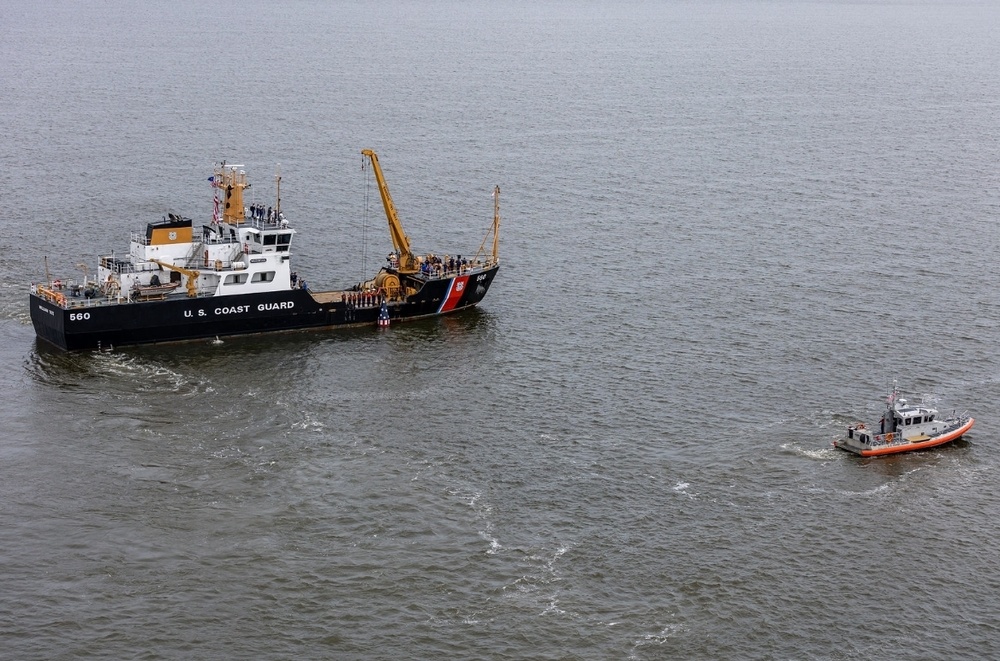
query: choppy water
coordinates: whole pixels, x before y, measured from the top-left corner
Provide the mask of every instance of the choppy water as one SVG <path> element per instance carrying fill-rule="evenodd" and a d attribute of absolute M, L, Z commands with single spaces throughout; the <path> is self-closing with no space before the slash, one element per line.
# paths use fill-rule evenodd
<path fill-rule="evenodd" d="M 996 412 L 1000 383 L 996 250 L 1000 215 L 995 6 L 974 2 L 493 2 L 79 3 L 54 1 L 0 5 L 0 261 L 0 429 L 0 658 L 910 659 L 992 658 L 1000 655 Z M 401 217 L 418 250 L 478 247 L 492 214 L 492 185 L 502 186 L 502 270 L 481 309 L 404 326 L 66 355 L 36 343 L 27 316 L 27 284 L 51 271 L 70 275 L 167 210 L 207 218 L 212 195 L 204 180 L 220 159 L 245 163 L 263 197 L 280 162 L 283 208 L 299 230 L 296 267 L 317 289 L 356 282 L 390 248 L 379 213 L 366 214 L 361 148 L 378 151 Z M 874 419 L 891 378 L 945 409 L 969 409 L 979 422 L 965 440 L 931 452 L 869 461 L 833 452 L 829 443 L 849 421 Z"/>

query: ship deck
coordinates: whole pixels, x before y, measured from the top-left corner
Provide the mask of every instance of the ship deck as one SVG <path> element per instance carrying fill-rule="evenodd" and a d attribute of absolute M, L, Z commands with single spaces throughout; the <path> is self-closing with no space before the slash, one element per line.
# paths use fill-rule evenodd
<path fill-rule="evenodd" d="M 120 306 L 162 301 L 186 299 L 190 298 L 186 291 L 173 288 L 139 293 L 130 298 L 116 296 L 112 297 L 104 296 L 87 296 L 65 289 L 61 290 L 47 288 L 36 284 L 32 291 L 36 295 L 63 309 L 89 309 L 97 307 Z M 329 303 L 342 302 L 348 294 L 348 290 L 318 291 L 309 290 L 309 294 L 319 303 Z M 220 298 L 213 294 L 207 294 L 194 297 L 200 299 Z"/>
<path fill-rule="evenodd" d="M 150 287 L 129 297 L 119 295 L 108 296 L 93 289 L 93 282 L 82 286 L 69 281 L 60 287 L 46 286 L 38 283 L 32 286 L 32 293 L 63 309 L 75 309 L 125 305 L 189 298 L 187 291 L 175 285 L 165 285 L 158 287 Z M 478 263 L 471 267 L 457 271 L 446 271 L 441 274 L 410 274 L 414 279 L 426 283 L 439 280 L 449 280 L 458 276 L 467 276 L 485 272 L 495 267 L 494 263 Z M 308 293 L 320 304 L 338 303 L 347 300 L 353 294 L 358 293 L 354 289 L 319 291 L 309 289 Z M 218 297 L 213 293 L 205 293 L 195 297 L 201 299 L 209 299 Z"/>

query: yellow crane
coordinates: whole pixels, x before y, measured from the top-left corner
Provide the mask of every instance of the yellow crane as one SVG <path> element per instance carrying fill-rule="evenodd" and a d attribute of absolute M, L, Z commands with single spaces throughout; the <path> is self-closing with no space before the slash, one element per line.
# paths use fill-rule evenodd
<path fill-rule="evenodd" d="M 177 266 L 155 259 L 151 259 L 151 261 L 168 270 L 175 271 L 187 276 L 186 288 L 188 297 L 192 298 L 197 297 L 197 280 L 200 275 L 200 271 Z"/>
<path fill-rule="evenodd" d="M 377 155 L 371 149 L 364 149 L 361 153 L 370 160 L 376 179 L 387 218 L 391 239 L 395 250 L 399 256 L 399 264 L 398 271 L 402 274 L 413 274 L 419 272 L 419 264 L 412 252 L 408 238 L 403 230 L 380 167 Z"/>

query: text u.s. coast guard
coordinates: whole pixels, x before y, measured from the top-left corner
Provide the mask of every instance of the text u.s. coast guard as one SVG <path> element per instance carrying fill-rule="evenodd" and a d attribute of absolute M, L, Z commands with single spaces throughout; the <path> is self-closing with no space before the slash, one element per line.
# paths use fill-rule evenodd
<path fill-rule="evenodd" d="M 216 316 L 239 314 L 247 313 L 251 310 L 252 306 L 248 305 L 241 305 L 237 306 L 222 306 L 214 308 L 211 312 Z M 294 301 L 281 301 L 283 302 L 263 303 L 256 305 L 257 311 L 261 312 L 275 310 L 291 310 L 294 306 Z M 195 316 L 202 317 L 208 316 L 209 312 L 204 309 L 198 309 L 197 311 L 189 310 L 184 310 L 184 317 L 190 318 Z"/>

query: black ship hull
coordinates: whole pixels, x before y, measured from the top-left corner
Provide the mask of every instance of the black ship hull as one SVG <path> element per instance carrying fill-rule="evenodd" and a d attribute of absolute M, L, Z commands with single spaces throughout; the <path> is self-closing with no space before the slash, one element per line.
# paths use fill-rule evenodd
<path fill-rule="evenodd" d="M 381 304 L 373 297 L 356 296 L 353 292 L 312 292 L 300 289 L 240 295 L 189 298 L 181 294 L 154 301 L 113 303 L 80 299 L 62 306 L 36 293 L 30 293 L 30 316 L 38 337 L 64 350 L 82 350 L 270 332 L 350 326 L 377 325 Z M 454 277 L 412 281 L 420 287 L 404 301 L 388 301 L 386 305 L 391 322 L 445 314 L 474 306 L 485 296 L 499 267 L 494 267 Z"/>

